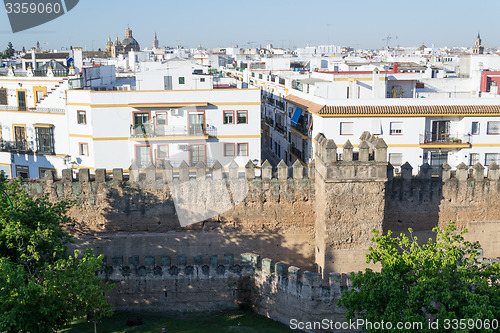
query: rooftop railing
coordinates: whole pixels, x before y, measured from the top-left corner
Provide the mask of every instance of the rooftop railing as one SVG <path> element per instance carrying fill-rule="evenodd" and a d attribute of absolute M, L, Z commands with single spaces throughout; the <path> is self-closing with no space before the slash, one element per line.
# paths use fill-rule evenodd
<path fill-rule="evenodd" d="M 53 108 L 40 108 L 12 106 L 4 105 L 0 105 L 0 110 L 5 111 L 20 111 L 35 112 L 52 113 L 63 114 L 65 113 L 65 109 Z"/>

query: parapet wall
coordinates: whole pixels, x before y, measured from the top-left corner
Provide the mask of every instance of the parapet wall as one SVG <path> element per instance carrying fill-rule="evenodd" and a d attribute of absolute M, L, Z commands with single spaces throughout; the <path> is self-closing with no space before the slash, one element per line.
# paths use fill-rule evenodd
<path fill-rule="evenodd" d="M 302 270 L 297 267 L 275 262 L 267 258 L 263 259 L 257 254 L 245 253 L 235 259 L 231 253 L 220 256 L 200 256 L 188 257 L 181 255 L 176 257 L 162 256 L 130 257 L 123 261 L 123 257 L 114 257 L 104 265 L 99 274 L 105 279 L 115 284 L 116 288 L 109 292 L 107 296 L 117 309 L 143 309 L 189 311 L 208 311 L 241 308 L 253 308 L 256 312 L 288 325 L 292 318 L 301 321 L 320 321 L 324 319 L 343 322 L 345 311 L 335 305 L 342 292 L 352 284 L 347 274 L 331 274 L 323 281 L 320 274 Z"/>
<path fill-rule="evenodd" d="M 115 169 L 111 175 L 106 175 L 105 170 L 98 169 L 94 176 L 84 169 L 73 179 L 72 170 L 63 170 L 63 179 L 55 179 L 49 172 L 43 180 L 28 182 L 28 190 L 35 196 L 48 195 L 52 201 L 65 200 L 75 200 L 77 204 L 69 211 L 75 225 L 68 226 L 68 230 L 77 237 L 76 247 L 92 246 L 96 251 L 110 257 L 121 255 L 129 256 L 167 253 L 171 255 L 182 253 L 189 255 L 200 253 L 211 254 L 223 252 L 239 254 L 257 249 L 266 256 L 312 269 L 314 258 L 314 205 L 315 189 L 311 179 L 304 177 L 304 167 L 297 166 L 292 177 L 288 178 L 288 169 L 280 166 L 275 177 L 269 164 L 262 165 L 260 177 L 256 177 L 253 163 L 247 167 L 245 173 L 238 173 L 238 166 L 233 164 L 226 174 L 216 165 L 211 168 L 202 167 L 190 172 L 187 167 L 177 170 L 151 167 L 141 171 L 133 169 L 128 178 L 121 169 Z M 187 221 L 194 223 L 181 225 L 181 216 Z"/>

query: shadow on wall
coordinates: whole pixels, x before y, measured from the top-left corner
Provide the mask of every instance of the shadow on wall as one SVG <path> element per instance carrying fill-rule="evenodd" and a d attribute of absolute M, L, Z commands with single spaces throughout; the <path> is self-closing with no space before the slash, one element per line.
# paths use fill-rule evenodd
<path fill-rule="evenodd" d="M 300 184 L 310 184 L 308 179 L 297 180 L 293 185 L 289 179 L 280 182 L 276 179 L 265 181 L 258 179 L 249 182 L 245 179 L 234 179 L 230 182 L 231 204 L 239 195 L 233 184 L 244 184 L 249 187 L 250 194 L 242 199 L 238 205 L 229 205 L 228 210 L 200 222 L 184 226 L 179 221 L 177 203 L 183 202 L 197 212 L 202 204 L 214 211 L 221 211 L 216 208 L 225 199 L 217 193 L 209 193 L 218 187 L 210 186 L 200 190 L 200 184 L 212 184 L 216 182 L 211 179 L 202 180 L 190 179 L 174 200 L 171 188 L 179 183 L 177 178 L 171 184 L 165 184 L 158 172 L 152 182 L 146 174 L 138 174 L 137 181 L 123 180 L 123 175 L 103 181 L 98 181 L 99 175 L 96 175 L 96 181 L 84 182 L 77 182 L 66 180 L 65 191 L 69 183 L 72 192 L 79 195 L 78 205 L 72 208 L 69 214 L 75 218 L 75 223 L 68 229 L 76 238 L 75 248 L 93 247 L 96 253 L 104 254 L 108 258 L 119 256 L 157 256 L 181 254 L 189 256 L 208 256 L 223 253 L 232 253 L 236 255 L 253 251 L 278 261 L 299 266 L 305 269 L 312 269 L 314 261 L 314 229 L 315 218 L 311 214 L 312 200 L 304 199 L 300 210 L 301 204 L 297 202 L 295 195 L 300 196 L 301 192 L 295 193 L 282 187 L 298 188 Z M 294 198 L 287 198 L 284 194 L 288 192 Z"/>
<path fill-rule="evenodd" d="M 408 234 L 408 229 L 412 228 L 415 236 L 417 236 L 420 242 L 425 242 L 435 234 L 431 230 L 439 225 L 440 210 L 440 206 L 443 199 L 443 181 L 441 177 L 432 177 L 432 168 L 427 164 L 421 165 L 418 177 L 412 177 L 412 167 L 407 163 L 401 167 L 402 173 L 401 177 L 390 179 L 386 184 L 385 214 L 383 228 L 384 233 L 390 230 L 396 235 L 403 233 Z"/>

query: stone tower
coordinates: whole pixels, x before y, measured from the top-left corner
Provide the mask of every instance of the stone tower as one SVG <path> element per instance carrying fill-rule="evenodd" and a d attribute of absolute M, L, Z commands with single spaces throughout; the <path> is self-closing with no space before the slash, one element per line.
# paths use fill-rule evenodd
<path fill-rule="evenodd" d="M 108 37 L 108 40 L 106 44 L 106 52 L 110 54 L 111 54 L 113 45 L 113 43 L 110 37 Z"/>
<path fill-rule="evenodd" d="M 484 48 L 481 44 L 481 40 L 479 32 L 476 39 L 474 47 L 472 49 L 472 53 L 475 54 L 483 54 L 484 52 Z"/>
<path fill-rule="evenodd" d="M 155 32 L 154 36 L 153 45 L 153 49 L 158 49 L 159 47 L 159 42 L 157 38 L 157 34 Z"/>

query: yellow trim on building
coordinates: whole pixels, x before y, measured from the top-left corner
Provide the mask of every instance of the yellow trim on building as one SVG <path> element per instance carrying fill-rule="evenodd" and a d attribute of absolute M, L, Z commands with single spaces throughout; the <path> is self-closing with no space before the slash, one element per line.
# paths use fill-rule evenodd
<path fill-rule="evenodd" d="M 93 135 L 89 135 L 77 134 L 69 134 L 69 137 L 85 138 L 93 138 Z"/>
<path fill-rule="evenodd" d="M 95 138 L 94 136 L 93 140 L 96 141 L 117 141 L 124 140 L 128 140 L 131 138 L 125 137 L 107 137 Z"/>
<path fill-rule="evenodd" d="M 182 136 L 183 135 L 179 136 L 171 136 L 151 137 L 145 137 L 131 138 L 127 138 L 127 140 L 134 141 L 185 141 L 204 140 L 208 140 L 210 136 L 190 136 L 186 135 Z"/>
<path fill-rule="evenodd" d="M 139 103 L 130 103 L 128 106 L 138 108 L 136 107 L 145 108 L 165 108 L 174 107 L 172 108 L 179 107 L 187 107 L 191 106 L 198 107 L 204 107 L 208 106 L 209 103 L 201 103 L 195 102 L 197 103 L 147 103 L 143 104 Z"/>
<path fill-rule="evenodd" d="M 52 124 L 33 124 L 33 127 L 51 128 L 55 126 Z"/>
<path fill-rule="evenodd" d="M 71 166 L 71 169 L 84 169 L 95 170 L 95 168 L 93 167 L 77 166 Z"/>
<path fill-rule="evenodd" d="M 457 149 L 466 148 L 470 148 L 471 146 L 471 144 L 467 143 L 460 144 L 456 144 L 436 143 L 432 143 L 430 144 L 419 144 L 419 147 L 424 149 L 431 148 L 453 148 Z"/>
<path fill-rule="evenodd" d="M 223 106 L 228 105 L 261 105 L 261 102 L 219 102 L 199 103 L 193 102 L 195 103 L 162 103 L 140 104 L 136 103 L 122 104 L 101 104 L 79 103 L 68 103 L 65 105 L 72 106 L 88 106 L 94 108 L 107 108 L 120 107 L 143 108 L 159 108 L 190 107 L 205 107 L 209 105 Z"/>
<path fill-rule="evenodd" d="M 217 135 L 219 136 L 214 136 L 217 138 L 261 138 L 261 135 Z"/>

